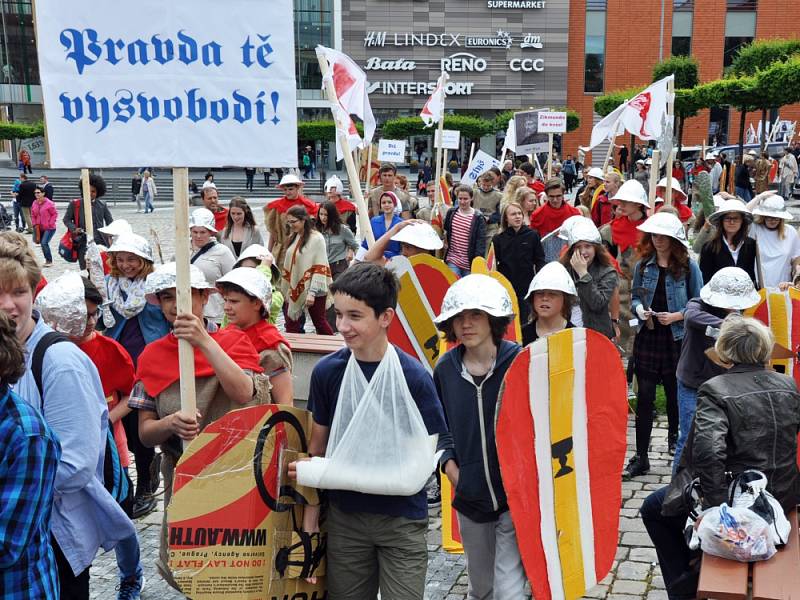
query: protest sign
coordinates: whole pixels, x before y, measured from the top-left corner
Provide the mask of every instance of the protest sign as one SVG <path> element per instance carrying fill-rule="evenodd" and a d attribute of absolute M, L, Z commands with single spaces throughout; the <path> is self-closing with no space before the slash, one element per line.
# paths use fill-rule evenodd
<path fill-rule="evenodd" d="M 382 139 L 379 141 L 378 156 L 378 161 L 380 162 L 405 163 L 405 156 L 406 140 L 396 140 Z"/>
<path fill-rule="evenodd" d="M 465 185 L 472 186 L 477 182 L 478 177 L 493 167 L 500 167 L 500 161 L 492 157 L 482 150 L 478 150 L 471 162 L 470 162 L 464 175 L 461 179 L 460 183 Z"/>
<path fill-rule="evenodd" d="M 548 151 L 549 145 L 548 135 L 539 131 L 538 113 L 548 109 L 539 109 L 532 111 L 527 111 L 515 113 L 514 118 L 516 144 L 516 154 L 530 154 Z"/>
<path fill-rule="evenodd" d="M 58 168 L 153 166 L 296 166 L 296 109 L 293 8 L 290 0 L 277 0 L 267 3 L 256 0 L 172 2 L 166 5 L 161 1 L 116 2 L 37 0 L 35 10 L 38 52 L 51 165 Z"/>
<path fill-rule="evenodd" d="M 567 112 L 538 111 L 538 133 L 566 133 L 567 129 Z"/>
<path fill-rule="evenodd" d="M 435 147 L 441 147 L 446 149 L 459 150 L 460 132 L 456 130 L 442 130 L 442 135 L 440 137 L 438 130 L 437 131 L 435 137 Z M 439 142 L 441 137 L 443 144 Z"/>

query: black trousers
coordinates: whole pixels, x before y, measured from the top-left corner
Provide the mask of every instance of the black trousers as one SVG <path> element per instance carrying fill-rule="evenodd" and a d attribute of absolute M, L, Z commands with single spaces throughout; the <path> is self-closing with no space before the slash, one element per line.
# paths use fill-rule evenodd
<path fill-rule="evenodd" d="M 51 536 L 51 545 L 54 551 L 58 573 L 60 588 L 60 600 L 89 600 L 90 595 L 89 592 L 90 566 L 78 575 L 74 575 L 72 568 L 64 555 L 54 537 Z"/>
<path fill-rule="evenodd" d="M 677 380 L 675 374 L 655 376 L 651 374 L 636 372 L 638 387 L 636 417 L 636 449 L 639 456 L 646 458 L 648 453 L 655 412 L 655 405 L 656 387 L 660 382 L 664 387 L 668 420 L 668 434 L 670 438 L 677 439 L 679 422 L 677 398 Z"/>
<path fill-rule="evenodd" d="M 123 417 L 123 426 L 125 430 L 127 438 L 128 449 L 134 454 L 136 466 L 137 480 L 137 491 L 144 491 L 149 492 L 151 483 L 150 470 L 155 454 L 155 449 L 143 445 L 140 441 L 138 427 L 138 411 L 134 411 Z"/>
<path fill-rule="evenodd" d="M 683 532 L 687 515 L 665 516 L 661 514 L 667 487 L 662 487 L 646 498 L 640 510 L 641 517 L 655 548 L 668 596 L 672 600 L 687 600 L 695 598 L 699 574 L 699 552 L 690 550 L 684 537 Z"/>

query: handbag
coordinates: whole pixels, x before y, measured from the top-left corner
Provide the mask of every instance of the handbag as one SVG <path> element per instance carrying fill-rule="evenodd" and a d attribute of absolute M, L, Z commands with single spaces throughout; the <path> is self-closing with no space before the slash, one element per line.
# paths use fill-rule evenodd
<path fill-rule="evenodd" d="M 65 261 L 73 263 L 78 261 L 78 248 L 82 240 L 85 239 L 85 234 L 74 234 L 67 230 L 59 241 L 58 248 L 58 253 Z M 80 198 L 72 201 L 73 205 L 73 212 L 76 223 L 79 223 Z"/>

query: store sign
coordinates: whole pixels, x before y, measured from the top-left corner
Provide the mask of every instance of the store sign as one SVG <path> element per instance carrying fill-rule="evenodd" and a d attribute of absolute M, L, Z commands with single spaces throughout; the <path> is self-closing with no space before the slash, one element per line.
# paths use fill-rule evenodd
<path fill-rule="evenodd" d="M 416 68 L 416 64 L 414 60 L 400 59 L 383 59 L 376 57 L 372 57 L 367 60 L 364 68 L 365 70 L 382 71 L 411 71 Z"/>
<path fill-rule="evenodd" d="M 396 33 L 381 31 L 368 31 L 364 38 L 364 47 L 406 46 L 431 47 L 497 48 L 510 49 L 513 45 L 513 36 L 506 31 L 498 30 L 494 36 L 484 36 L 468 35 L 461 33 L 454 34 L 450 33 L 437 34 L 431 33 Z"/>
<path fill-rule="evenodd" d="M 509 61 L 509 70 L 516 72 L 540 72 L 544 71 L 544 59 L 514 58 Z"/>
<path fill-rule="evenodd" d="M 379 142 L 378 157 L 378 162 L 405 163 L 405 156 L 406 140 L 396 140 L 382 139 Z"/>
<path fill-rule="evenodd" d="M 438 148 L 450 149 L 455 150 L 459 149 L 460 132 L 456 130 L 442 130 L 443 145 L 440 141 L 439 131 L 437 128 L 436 132 L 434 146 Z"/>
<path fill-rule="evenodd" d="M 528 33 L 523 36 L 523 40 L 520 44 L 520 48 L 523 49 L 531 48 L 536 49 L 541 49 L 544 47 L 541 36 Z"/>
<path fill-rule="evenodd" d="M 492 8 L 505 9 L 541 9 L 545 8 L 546 0 L 487 0 L 487 8 L 494 9 Z"/>
<path fill-rule="evenodd" d="M 498 30 L 495 37 L 465 36 L 464 46 L 468 48 L 501 48 L 510 49 L 513 44 L 513 38 L 509 33 L 502 30 Z"/>
<path fill-rule="evenodd" d="M 566 133 L 567 129 L 567 112 L 552 112 L 540 111 L 538 114 L 538 133 Z"/>
<path fill-rule="evenodd" d="M 434 91 L 436 87 L 436 82 L 398 81 L 371 81 L 368 89 L 368 93 L 374 93 L 392 95 L 431 95 Z M 445 91 L 446 96 L 467 96 L 473 93 L 474 82 L 456 82 L 450 81 L 446 84 Z"/>
<path fill-rule="evenodd" d="M 440 59 L 440 66 L 441 70 L 449 73 L 468 72 L 481 72 L 485 71 L 488 65 L 486 59 L 465 52 L 452 54 L 451 56 Z"/>

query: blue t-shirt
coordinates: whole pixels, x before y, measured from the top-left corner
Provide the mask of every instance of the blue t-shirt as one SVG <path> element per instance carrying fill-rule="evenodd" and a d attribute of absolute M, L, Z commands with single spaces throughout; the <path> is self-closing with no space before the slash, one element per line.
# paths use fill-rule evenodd
<path fill-rule="evenodd" d="M 316 423 L 326 427 L 331 426 L 344 373 L 351 354 L 349 348 L 344 348 L 318 361 L 313 371 L 310 383 L 308 406 Z M 340 490 L 328 490 L 328 499 L 344 512 L 365 512 L 412 519 L 422 519 L 427 517 L 427 500 L 424 488 L 412 496 L 399 496 L 377 495 Z M 410 392 L 416 403 L 429 434 L 442 434 L 447 432 L 443 411 L 432 378 L 419 361 L 395 347 Z M 357 361 L 367 380 L 371 380 L 380 363 Z"/>

